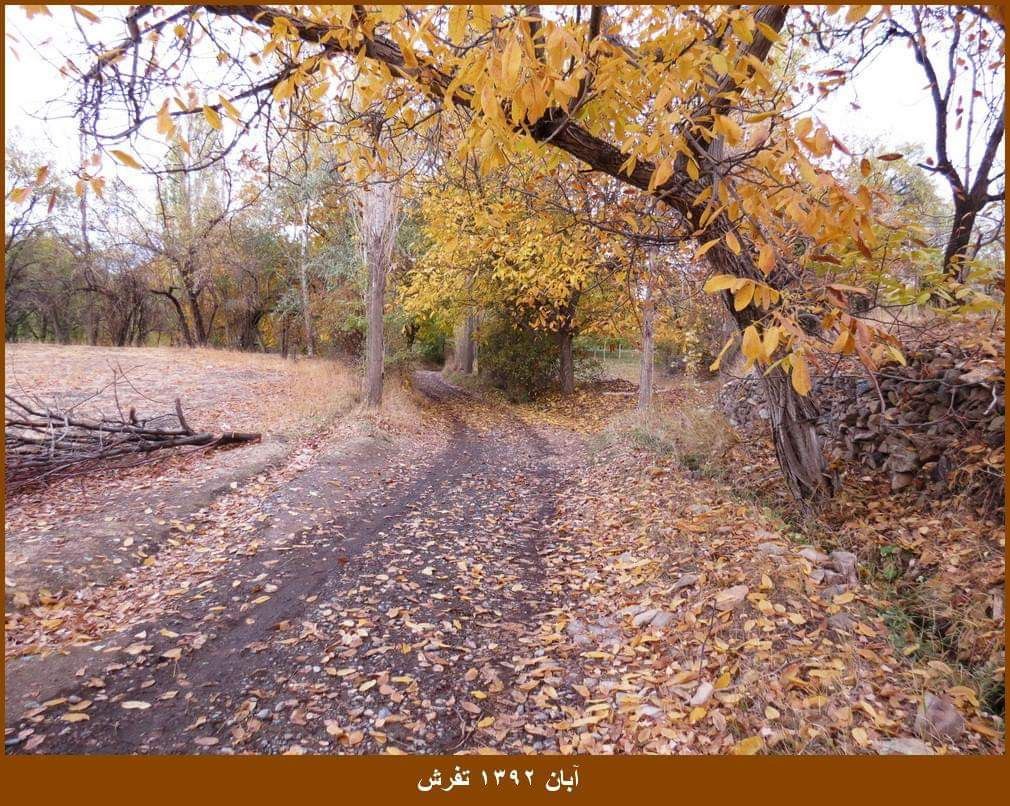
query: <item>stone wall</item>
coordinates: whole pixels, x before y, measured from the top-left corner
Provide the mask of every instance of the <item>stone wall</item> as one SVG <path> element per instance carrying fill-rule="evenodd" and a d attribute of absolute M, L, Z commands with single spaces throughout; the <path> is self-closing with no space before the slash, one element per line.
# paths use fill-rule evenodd
<path fill-rule="evenodd" d="M 986 506 L 1002 503 L 1004 426 L 1004 376 L 1001 356 L 980 356 L 955 346 L 939 345 L 910 354 L 907 366 L 887 366 L 872 376 L 850 363 L 844 370 L 817 380 L 813 394 L 821 410 L 818 426 L 832 461 L 855 460 L 868 469 L 887 474 L 893 491 L 913 488 L 936 494 L 965 490 L 988 500 Z M 748 377 L 727 382 L 718 396 L 721 407 L 736 428 L 753 428 L 769 418 L 759 378 Z"/>

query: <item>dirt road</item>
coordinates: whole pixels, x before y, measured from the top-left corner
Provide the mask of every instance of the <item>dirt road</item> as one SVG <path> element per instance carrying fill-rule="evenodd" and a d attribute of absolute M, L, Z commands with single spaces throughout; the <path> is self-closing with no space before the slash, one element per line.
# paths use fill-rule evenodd
<path fill-rule="evenodd" d="M 220 555 L 215 570 L 160 617 L 133 625 L 116 639 L 90 648 L 71 688 L 28 711 L 8 734 L 8 751 L 50 753 L 298 753 L 451 752 L 471 747 L 477 726 L 505 712 L 523 724 L 524 696 L 514 697 L 510 683 L 544 612 L 555 605 L 543 572 L 544 526 L 566 481 L 555 434 L 548 438 L 513 418 L 458 405 L 462 393 L 433 373 L 418 373 L 414 384 L 442 411 L 445 438 L 430 456 L 420 443 L 406 454 L 371 442 L 352 451 L 321 455 L 259 504 L 267 525 L 228 536 L 233 549 Z M 553 749 L 545 739 L 537 749 Z"/>

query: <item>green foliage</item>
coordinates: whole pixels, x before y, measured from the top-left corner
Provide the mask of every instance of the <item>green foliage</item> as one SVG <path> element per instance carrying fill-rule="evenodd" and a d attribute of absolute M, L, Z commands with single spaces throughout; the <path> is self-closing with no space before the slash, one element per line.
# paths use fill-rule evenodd
<path fill-rule="evenodd" d="M 443 364 L 445 360 L 445 350 L 447 343 L 447 333 L 434 319 L 428 318 L 418 323 L 412 323 L 412 331 L 413 335 L 411 346 L 413 350 L 426 363 L 437 365 Z"/>
<path fill-rule="evenodd" d="M 479 360 L 480 371 L 495 387 L 502 390 L 512 402 L 526 402 L 548 390 L 554 383 L 558 373 L 558 350 L 552 334 L 519 325 L 507 318 L 498 316 L 482 324 L 478 332 Z"/>

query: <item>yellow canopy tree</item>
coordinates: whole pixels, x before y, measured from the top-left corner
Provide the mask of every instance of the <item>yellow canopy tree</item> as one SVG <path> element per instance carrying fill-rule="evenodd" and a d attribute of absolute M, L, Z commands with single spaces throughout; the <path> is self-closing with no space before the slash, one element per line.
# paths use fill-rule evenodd
<path fill-rule="evenodd" d="M 708 289 L 723 296 L 740 330 L 744 355 L 762 368 L 776 449 L 789 489 L 800 498 L 820 497 L 829 489 L 814 427 L 816 409 L 808 397 L 817 351 L 855 349 L 869 363 L 886 348 L 877 329 L 850 311 L 849 296 L 858 293 L 860 273 L 886 257 L 875 232 L 872 198 L 834 177 L 823 160 L 845 146 L 810 118 L 797 115 L 789 78 L 775 67 L 795 46 L 786 6 L 582 6 L 542 9 L 538 6 L 238 6 L 205 4 L 166 13 L 143 5 L 130 14 L 122 42 L 101 52 L 84 78 L 82 120 L 99 140 L 124 139 L 155 122 L 165 89 L 174 100 L 167 115 L 233 116 L 236 138 L 261 118 L 282 122 L 295 99 L 325 109 L 333 98 L 355 99 L 356 109 L 381 104 L 384 117 L 400 122 L 397 134 L 435 139 L 452 128 L 467 156 L 485 173 L 536 156 L 575 171 L 594 170 L 658 198 L 674 227 L 694 239 L 712 275 Z M 222 74 L 193 75 L 190 58 L 217 50 Z M 800 326 L 798 314 L 812 312 L 832 339 Z M 361 161 L 350 144 L 342 160 L 352 174 Z M 867 16 L 866 5 L 839 11 L 852 21 Z"/>

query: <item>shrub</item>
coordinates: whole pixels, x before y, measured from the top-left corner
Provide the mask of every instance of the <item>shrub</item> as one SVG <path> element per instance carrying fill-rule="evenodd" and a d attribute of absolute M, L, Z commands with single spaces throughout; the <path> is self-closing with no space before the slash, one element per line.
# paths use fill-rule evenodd
<path fill-rule="evenodd" d="M 440 366 L 445 362 L 449 331 L 439 321 L 432 317 L 409 319 L 403 327 L 403 332 L 407 337 L 410 349 L 426 364 Z"/>
<path fill-rule="evenodd" d="M 507 398 L 513 402 L 527 402 L 552 387 L 556 380 L 559 366 L 557 344 L 552 334 L 533 330 L 519 325 L 503 317 L 495 317 L 482 324 L 477 335 L 478 343 L 478 362 L 481 374 L 495 387 L 503 391 Z"/>
<path fill-rule="evenodd" d="M 420 355 L 423 361 L 429 364 L 440 365 L 444 363 L 445 359 L 445 355 L 446 339 L 445 335 L 439 332 L 428 332 L 422 331 L 418 336 L 414 343 L 413 347 L 414 351 Z"/>
<path fill-rule="evenodd" d="M 738 437 L 722 414 L 710 406 L 692 404 L 671 410 L 659 407 L 645 414 L 635 411 L 627 413 L 617 418 L 612 427 L 616 435 L 623 433 L 636 447 L 662 455 L 672 456 L 687 469 L 717 476 L 724 473 L 732 446 L 738 441 Z"/>

